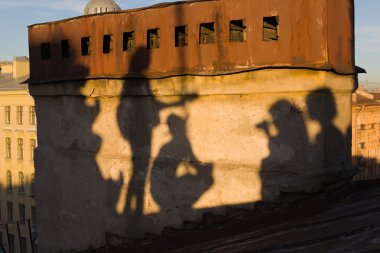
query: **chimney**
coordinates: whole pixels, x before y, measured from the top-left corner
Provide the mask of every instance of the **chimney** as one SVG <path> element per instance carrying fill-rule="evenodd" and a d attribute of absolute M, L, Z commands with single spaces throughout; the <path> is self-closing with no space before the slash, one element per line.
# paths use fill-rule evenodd
<path fill-rule="evenodd" d="M 30 68 L 30 66 L 28 57 L 24 57 L 26 56 L 22 57 L 14 57 L 13 62 L 13 78 L 16 79 L 27 76 L 29 76 L 30 72 L 29 66 Z"/>
<path fill-rule="evenodd" d="M 13 71 L 12 67 L 13 69 L 12 63 L 10 62 L 0 62 L 0 74 L 12 74 Z"/>

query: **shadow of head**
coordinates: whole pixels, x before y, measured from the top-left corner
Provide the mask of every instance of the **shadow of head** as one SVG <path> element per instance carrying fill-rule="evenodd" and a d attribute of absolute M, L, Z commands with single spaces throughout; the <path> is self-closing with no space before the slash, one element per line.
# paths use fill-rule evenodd
<path fill-rule="evenodd" d="M 331 121 L 336 117 L 337 113 L 335 100 L 331 91 L 331 90 L 324 88 L 319 89 L 315 90 L 309 94 L 306 100 L 308 108 L 309 115 L 311 119 L 316 120 L 322 122 L 323 120 L 330 121 Z"/>
<path fill-rule="evenodd" d="M 171 115 L 170 115 L 167 121 L 169 128 L 169 129 L 173 136 L 182 136 L 185 134 L 186 130 L 186 120 L 174 114 Z"/>
<path fill-rule="evenodd" d="M 151 58 L 150 52 L 147 48 L 143 47 L 139 47 L 135 52 L 130 62 L 130 65 L 129 70 L 130 74 L 140 74 L 148 68 L 150 64 Z"/>
<path fill-rule="evenodd" d="M 273 123 L 278 126 L 278 125 L 283 124 L 283 123 L 288 121 L 289 119 L 289 115 L 293 106 L 289 101 L 285 100 L 279 100 L 279 101 L 272 105 L 269 111 L 272 117 Z"/>

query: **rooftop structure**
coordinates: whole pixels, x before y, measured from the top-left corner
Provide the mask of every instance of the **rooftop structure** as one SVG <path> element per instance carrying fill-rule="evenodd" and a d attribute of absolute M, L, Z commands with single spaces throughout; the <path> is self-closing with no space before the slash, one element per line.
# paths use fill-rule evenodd
<path fill-rule="evenodd" d="M 14 57 L 13 62 L 8 62 L 0 63 L 0 89 L 6 90 L 10 90 L 27 89 L 28 85 L 24 82 L 29 79 L 29 59 L 26 57 Z"/>
<path fill-rule="evenodd" d="M 134 77 L 158 78 L 177 75 L 212 75 L 233 73 L 270 67 L 285 68 L 301 68 L 331 70 L 343 74 L 356 74 L 353 55 L 354 50 L 352 8 L 349 0 L 340 1 L 322 0 L 309 2 L 294 0 L 280 1 L 255 1 L 243 0 L 238 3 L 231 1 L 221 0 L 219 1 L 191 1 L 161 4 L 147 8 L 72 18 L 55 22 L 33 25 L 29 27 L 30 55 L 32 64 L 31 69 L 31 82 L 39 82 L 109 77 L 115 78 Z M 142 67 L 130 66 L 135 50 L 142 47 L 150 54 L 149 62 L 138 62 Z M 334 13 L 336 9 L 347 10 L 337 17 Z"/>
<path fill-rule="evenodd" d="M 161 234 L 167 227 L 181 229 L 188 222 L 202 222 L 205 214 L 224 215 L 234 208 L 252 210 L 260 202 L 281 202 L 290 197 L 331 191 L 349 181 L 356 172 L 351 160 L 351 95 L 357 84 L 357 70 L 354 59 L 354 0 L 267 0 L 200 0 L 160 4 L 146 8 L 82 16 L 59 21 L 29 26 L 29 42 L 31 62 L 30 91 L 36 101 L 37 109 L 39 144 L 36 154 L 37 177 L 36 196 L 38 205 L 39 245 L 42 251 L 52 253 L 103 247 L 122 247 L 130 239 L 141 238 L 147 233 Z"/>
<path fill-rule="evenodd" d="M 121 9 L 117 3 L 113 0 L 90 0 L 90 2 L 86 5 L 84 9 L 84 13 L 85 15 L 101 13 L 105 12 L 109 12 L 120 11 Z"/>

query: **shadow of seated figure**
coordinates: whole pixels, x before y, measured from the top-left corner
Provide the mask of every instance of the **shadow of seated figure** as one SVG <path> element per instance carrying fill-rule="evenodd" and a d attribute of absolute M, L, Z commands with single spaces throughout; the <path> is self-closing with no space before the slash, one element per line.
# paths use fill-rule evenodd
<path fill-rule="evenodd" d="M 147 48 L 139 47 L 135 52 L 131 60 L 129 72 L 132 75 L 140 76 L 140 78 L 129 78 L 125 80 L 122 93 L 123 95 L 117 110 L 117 116 L 119 128 L 126 141 L 128 141 L 131 147 L 132 159 L 131 178 L 128 187 L 124 213 L 130 216 L 139 217 L 143 217 L 145 187 L 147 179 L 147 174 L 151 158 L 152 140 L 152 133 L 154 128 L 160 124 L 160 120 L 159 115 L 161 110 L 171 107 L 182 106 L 187 102 L 197 99 L 197 95 L 191 94 L 187 96 L 183 96 L 180 100 L 172 103 L 165 103 L 160 101 L 151 89 L 149 79 L 144 77 L 144 73 L 149 67 L 151 59 L 150 51 Z"/>
<path fill-rule="evenodd" d="M 303 174 L 308 173 L 305 170 L 310 150 L 310 145 L 308 139 L 307 131 L 302 111 L 289 101 L 285 100 L 281 100 L 273 104 L 269 110 L 271 117 L 271 121 L 264 121 L 257 125 L 256 127 L 264 132 L 268 139 L 268 148 L 270 152 L 269 156 L 262 161 L 260 175 L 262 183 L 262 201 L 272 201 L 279 197 L 280 192 L 295 192 L 299 191 L 298 187 L 302 184 Z"/>
<path fill-rule="evenodd" d="M 162 214 L 177 214 L 189 213 L 193 206 L 197 201 L 213 184 L 213 176 L 212 178 L 213 164 L 201 164 L 193 153 L 191 145 L 186 133 L 186 121 L 178 116 L 172 114 L 168 119 L 168 123 L 172 139 L 162 147 L 152 167 L 151 182 L 151 189 L 154 200 L 158 203 Z"/>

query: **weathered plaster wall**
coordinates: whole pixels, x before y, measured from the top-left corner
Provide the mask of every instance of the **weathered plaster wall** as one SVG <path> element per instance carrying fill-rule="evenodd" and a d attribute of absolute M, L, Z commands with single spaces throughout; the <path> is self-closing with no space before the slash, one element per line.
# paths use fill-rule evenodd
<path fill-rule="evenodd" d="M 213 77 L 175 77 L 151 80 L 143 79 L 103 79 L 31 85 L 30 90 L 36 101 L 38 122 L 39 145 L 36 152 L 37 194 L 39 234 L 39 246 L 42 252 L 57 252 L 70 249 L 86 249 L 89 245 L 100 246 L 106 243 L 106 233 L 128 238 L 140 237 L 145 233 L 159 233 L 166 227 L 181 228 L 184 222 L 200 219 L 205 212 L 223 214 L 227 207 L 240 207 L 251 209 L 259 201 L 273 201 L 280 198 L 280 192 L 311 193 L 323 190 L 325 185 L 341 182 L 353 175 L 350 159 L 351 92 L 356 85 L 356 77 L 352 75 L 339 75 L 324 71 L 273 69 Z"/>

